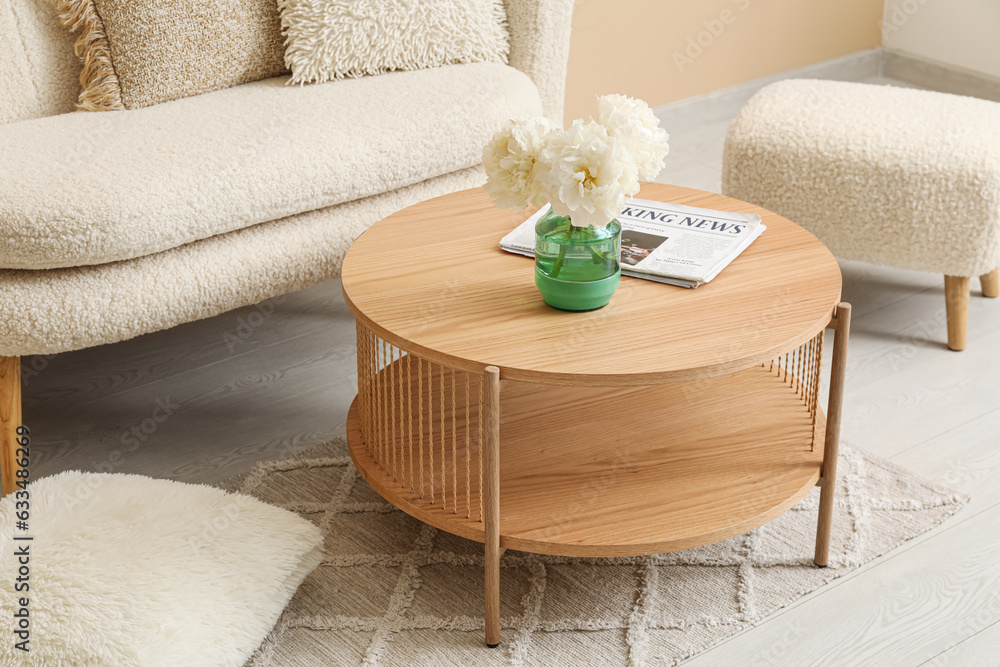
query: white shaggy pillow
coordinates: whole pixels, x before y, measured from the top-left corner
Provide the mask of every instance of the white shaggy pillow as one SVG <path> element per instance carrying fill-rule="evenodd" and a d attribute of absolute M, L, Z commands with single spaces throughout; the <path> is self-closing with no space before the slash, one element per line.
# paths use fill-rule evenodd
<path fill-rule="evenodd" d="M 283 32 L 286 36 L 285 63 L 292 73 L 291 83 L 316 83 L 347 77 L 357 77 L 397 70 L 414 70 L 461 63 L 486 62 L 506 63 L 509 50 L 509 38 L 503 0 L 278 0 Z"/>
<path fill-rule="evenodd" d="M 0 665 L 99 667 L 241 667 L 265 638 L 300 583 L 322 560 L 322 535 L 318 527 L 301 517 L 248 496 L 228 493 L 216 488 L 131 475 L 67 472 L 33 481 L 28 487 L 30 510 L 28 531 L 16 530 L 15 495 L 9 495 L 0 502 L 0 613 L 4 617 Z M 30 653 L 16 649 L 12 626 L 23 597 L 28 601 Z M 24 565 L 28 590 L 15 591 L 17 572 Z M 15 549 L 29 549 L 25 562 L 17 563 Z M 13 539 L 30 534 L 32 541 Z"/>

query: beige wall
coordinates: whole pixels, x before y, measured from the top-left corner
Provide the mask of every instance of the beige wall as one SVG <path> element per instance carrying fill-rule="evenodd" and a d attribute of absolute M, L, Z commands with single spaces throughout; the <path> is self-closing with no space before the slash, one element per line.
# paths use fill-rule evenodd
<path fill-rule="evenodd" d="M 592 114 L 595 95 L 620 91 L 646 100 L 652 107 L 879 45 L 883 0 L 576 0 L 567 92 L 567 120 Z"/>
<path fill-rule="evenodd" d="M 884 46 L 945 63 L 1000 77 L 1000 42 L 996 35 L 1000 22 L 1000 3 L 995 0 L 885 0 Z"/>

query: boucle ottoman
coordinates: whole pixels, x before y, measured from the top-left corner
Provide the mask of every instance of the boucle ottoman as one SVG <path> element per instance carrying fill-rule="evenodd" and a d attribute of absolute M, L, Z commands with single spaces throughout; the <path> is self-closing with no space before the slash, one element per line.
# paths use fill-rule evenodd
<path fill-rule="evenodd" d="M 950 349 L 965 348 L 970 277 L 980 276 L 983 296 L 1000 296 L 997 267 L 1000 262 L 1000 104 L 961 96 L 887 86 L 812 80 L 786 80 L 764 87 L 744 106 L 727 133 L 723 166 L 723 193 L 764 207 L 807 227 L 839 257 L 944 274 Z"/>

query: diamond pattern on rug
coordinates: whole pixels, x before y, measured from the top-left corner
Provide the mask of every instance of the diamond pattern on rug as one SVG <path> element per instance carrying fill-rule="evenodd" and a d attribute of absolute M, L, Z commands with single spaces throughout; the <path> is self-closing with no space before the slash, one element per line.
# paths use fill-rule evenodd
<path fill-rule="evenodd" d="M 343 439 L 289 460 L 259 464 L 247 475 L 228 481 L 224 486 L 296 512 L 317 523 L 326 535 L 324 563 L 307 578 L 247 667 L 302 667 L 320 664 L 380 666 L 539 666 L 557 664 L 627 665 L 631 667 L 673 665 L 748 627 L 792 601 L 935 526 L 960 509 L 968 499 L 919 478 L 904 469 L 857 450 L 842 447 L 830 567 L 819 570 L 812 563 L 819 495 L 816 489 L 790 511 L 765 526 L 720 543 L 669 554 L 630 558 L 563 558 L 507 551 L 501 559 L 502 646 L 491 651 L 483 644 L 483 546 L 424 525 L 385 502 L 360 479 L 351 462 Z"/>

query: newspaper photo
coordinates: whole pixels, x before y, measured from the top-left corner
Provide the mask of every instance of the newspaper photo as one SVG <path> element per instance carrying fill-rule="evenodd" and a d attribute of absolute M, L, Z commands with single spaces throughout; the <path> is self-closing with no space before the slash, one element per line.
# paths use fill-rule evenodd
<path fill-rule="evenodd" d="M 690 288 L 710 281 L 766 230 L 758 215 L 719 211 L 639 199 L 629 199 L 618 220 L 622 227 L 621 242 L 621 274 Z M 501 249 L 533 257 L 535 248 L 535 223 L 550 209 L 547 204 L 500 241 Z"/>

